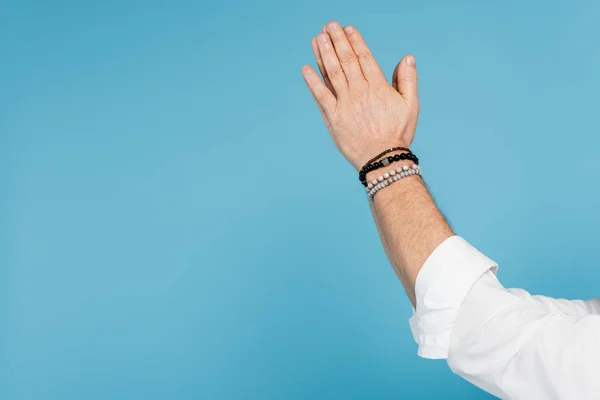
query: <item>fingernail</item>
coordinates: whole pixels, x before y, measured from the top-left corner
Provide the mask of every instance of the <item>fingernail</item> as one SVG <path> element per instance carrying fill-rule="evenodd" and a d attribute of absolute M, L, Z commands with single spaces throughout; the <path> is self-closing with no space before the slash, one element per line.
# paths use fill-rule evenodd
<path fill-rule="evenodd" d="M 328 38 L 328 36 L 329 35 L 325 34 L 322 33 L 318 35 L 318 40 L 323 43 L 327 42 Z"/>
<path fill-rule="evenodd" d="M 331 22 L 327 25 L 327 29 L 331 31 L 337 29 L 338 27 L 338 26 L 337 22 L 333 21 L 335 22 Z"/>
<path fill-rule="evenodd" d="M 415 65 L 416 59 L 415 61 L 415 57 L 411 55 L 406 58 L 406 64 L 410 66 L 411 66 Z"/>
<path fill-rule="evenodd" d="M 354 32 L 354 30 L 352 26 L 346 26 L 345 28 L 344 26 L 344 31 L 348 34 L 350 34 Z"/>

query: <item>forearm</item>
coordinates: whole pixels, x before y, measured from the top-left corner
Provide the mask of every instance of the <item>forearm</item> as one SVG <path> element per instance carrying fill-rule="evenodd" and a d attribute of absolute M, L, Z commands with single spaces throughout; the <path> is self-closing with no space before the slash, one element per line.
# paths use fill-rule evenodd
<path fill-rule="evenodd" d="M 343 30 L 337 22 L 331 22 L 311 42 L 316 61 L 323 78 L 321 80 L 311 66 L 303 66 L 303 75 L 337 147 L 357 170 L 383 150 L 398 147 L 408 148 L 413 140 L 419 113 L 418 82 L 415 57 L 411 55 L 405 56 L 397 66 L 390 86 L 359 32 L 354 27 L 347 27 Z M 415 281 L 420 268 L 435 248 L 453 233 L 436 206 L 419 175 L 409 175 L 380 190 L 374 197 L 373 212 L 386 251 L 411 300 L 415 305 Z M 366 177 L 373 180 L 373 175 L 382 170 L 376 170 Z"/>
<path fill-rule="evenodd" d="M 421 177 L 417 175 L 412 175 L 404 178 L 386 187 L 378 192 L 371 203 L 372 212 L 383 245 L 388 258 L 414 306 L 415 306 L 415 284 L 417 275 L 424 262 L 437 246 L 454 233 L 438 209 Z M 369 174 L 368 179 L 374 178 Z"/>

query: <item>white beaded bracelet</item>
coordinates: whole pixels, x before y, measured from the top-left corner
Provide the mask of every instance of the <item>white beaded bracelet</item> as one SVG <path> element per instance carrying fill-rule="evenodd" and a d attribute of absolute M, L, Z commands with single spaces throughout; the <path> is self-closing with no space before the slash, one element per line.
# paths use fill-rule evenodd
<path fill-rule="evenodd" d="M 368 185 L 366 189 L 369 199 L 372 200 L 374 196 L 378 191 L 392 183 L 403 178 L 407 176 L 414 175 L 421 175 L 421 168 L 416 164 L 411 165 L 413 166 L 406 165 L 391 170 L 368 183 Z"/>

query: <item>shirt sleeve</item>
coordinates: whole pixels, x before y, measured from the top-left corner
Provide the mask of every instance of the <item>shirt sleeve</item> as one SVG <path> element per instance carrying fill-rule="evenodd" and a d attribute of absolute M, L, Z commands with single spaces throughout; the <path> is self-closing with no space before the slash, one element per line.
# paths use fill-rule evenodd
<path fill-rule="evenodd" d="M 525 301 L 541 309 L 551 312 L 561 312 L 569 314 L 581 316 L 589 314 L 600 314 L 600 298 L 589 300 L 570 300 L 559 298 L 552 298 L 540 295 L 532 295 L 523 289 L 513 288 L 508 288 L 507 291 L 521 298 Z"/>
<path fill-rule="evenodd" d="M 497 268 L 496 263 L 481 253 L 462 238 L 456 235 L 448 238 L 437 247 L 427 259 L 418 274 L 415 282 L 416 310 L 409 322 L 414 339 L 418 345 L 418 356 L 435 359 L 447 358 L 449 349 L 452 330 L 462 303 L 473 285 L 487 271 L 495 272 Z"/>
<path fill-rule="evenodd" d="M 600 390 L 600 382 L 597 378 L 597 371 L 600 366 L 600 305 L 599 299 L 588 301 L 557 299 L 541 296 L 533 296 L 521 289 L 505 289 L 496 278 L 497 265 L 460 237 L 452 236 L 438 246 L 426 261 L 417 277 L 415 288 L 416 310 L 409 322 L 421 356 L 428 358 L 446 358 L 453 371 L 475 385 L 501 398 L 514 399 L 596 399 Z"/>
<path fill-rule="evenodd" d="M 584 312 L 590 303 L 542 298 L 534 299 L 520 290 L 516 292 L 504 288 L 493 273 L 485 273 L 472 288 L 463 303 L 454 327 L 447 363 L 454 372 L 487 392 L 504 399 L 572 399 L 585 400 L 598 399 L 600 388 L 598 373 L 600 366 L 600 315 Z"/>

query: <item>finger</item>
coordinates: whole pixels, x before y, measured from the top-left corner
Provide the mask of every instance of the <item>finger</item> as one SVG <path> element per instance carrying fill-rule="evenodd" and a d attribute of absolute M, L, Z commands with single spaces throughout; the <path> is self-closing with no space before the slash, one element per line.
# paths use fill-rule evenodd
<path fill-rule="evenodd" d="M 409 101 L 414 100 L 418 100 L 418 76 L 417 74 L 415 57 L 412 55 L 406 55 L 399 63 L 396 68 L 394 79 L 398 92 Z"/>
<path fill-rule="evenodd" d="M 329 35 L 325 33 L 320 33 L 317 37 L 318 46 L 323 62 L 327 75 L 337 96 L 338 95 L 347 90 L 348 84 L 343 70 L 338 59 Z"/>
<path fill-rule="evenodd" d="M 356 55 L 345 33 L 339 23 L 333 21 L 327 24 L 327 32 L 332 40 L 332 41 L 337 57 L 344 72 L 347 80 L 350 85 L 355 84 L 361 84 L 366 82 Z"/>
<path fill-rule="evenodd" d="M 316 37 L 312 39 L 312 48 L 318 67 L 322 77 L 328 89 L 335 95 L 335 92 L 327 74 L 325 70 L 320 52 L 318 46 L 317 42 L 317 38 Z"/>
<path fill-rule="evenodd" d="M 335 110 L 336 100 L 333 94 L 319 77 L 316 71 L 310 65 L 305 65 L 302 69 L 302 74 L 310 91 L 322 112 L 327 115 Z"/>
<path fill-rule="evenodd" d="M 365 78 L 370 82 L 385 81 L 385 78 L 379 66 L 358 30 L 351 26 L 346 26 L 344 30 L 358 60 Z"/>

